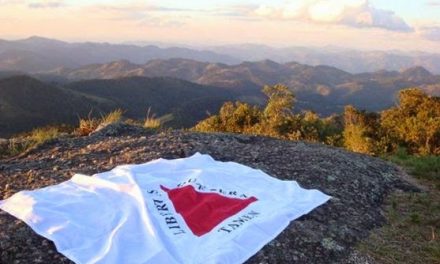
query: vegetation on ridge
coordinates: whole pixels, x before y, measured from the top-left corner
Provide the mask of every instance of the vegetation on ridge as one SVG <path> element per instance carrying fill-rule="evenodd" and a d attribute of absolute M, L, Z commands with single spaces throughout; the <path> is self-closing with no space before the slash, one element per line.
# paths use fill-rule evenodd
<path fill-rule="evenodd" d="M 346 106 L 343 115 L 322 119 L 316 114 L 310 111 L 306 111 L 300 114 L 293 114 L 295 95 L 285 85 L 276 85 L 274 86 L 265 86 L 263 90 L 268 99 L 264 109 L 241 102 L 228 102 L 223 105 L 218 115 L 214 115 L 200 122 L 193 129 L 202 132 L 223 132 L 242 133 L 267 136 L 283 139 L 294 140 L 304 140 L 314 142 L 320 142 L 336 146 L 343 146 L 349 150 L 372 155 L 380 155 L 396 151 L 398 147 L 404 147 L 414 154 L 429 155 L 435 155 L 440 154 L 440 98 L 429 96 L 417 88 L 402 90 L 399 94 L 399 105 L 379 113 L 369 113 L 358 110 L 352 106 Z"/>
<path fill-rule="evenodd" d="M 101 114 L 100 118 L 91 117 L 93 116 L 90 112 L 86 118 L 79 118 L 78 126 L 75 128 L 71 126 L 64 125 L 54 126 L 49 126 L 35 129 L 27 133 L 22 133 L 11 139 L 7 140 L 7 143 L 0 141 L 0 158 L 14 156 L 40 145 L 46 142 L 57 138 L 64 134 L 72 136 L 87 136 L 100 128 L 112 123 L 121 122 L 138 126 L 142 126 L 148 129 L 161 129 L 165 124 L 173 119 L 173 115 L 169 114 L 158 117 L 149 108 L 146 115 L 145 119 L 141 121 L 123 118 L 124 111 L 120 109 L 117 109 L 106 114 Z"/>
<path fill-rule="evenodd" d="M 250 134 L 268 136 L 282 139 L 293 140 L 305 140 L 313 142 L 322 142 L 336 146 L 341 145 L 340 138 L 342 127 L 336 117 L 332 117 L 324 119 L 320 119 L 316 113 L 309 111 L 299 114 L 293 113 L 293 107 L 295 100 L 294 94 L 284 85 L 276 85 L 274 86 L 265 86 L 263 92 L 268 98 L 267 104 L 263 109 L 257 106 L 253 106 L 249 104 L 240 102 L 228 102 L 224 104 L 220 110 L 218 115 L 214 115 L 198 123 L 194 128 L 195 131 L 206 132 L 225 132 Z"/>
<path fill-rule="evenodd" d="M 58 126 L 50 126 L 38 128 L 34 129 L 28 133 L 21 134 L 21 135 L 8 141 L 6 146 L 0 145 L 0 158 L 4 157 L 17 155 L 25 151 L 42 144 L 46 142 L 57 138 L 63 133 L 73 131 L 70 127 L 63 125 Z"/>

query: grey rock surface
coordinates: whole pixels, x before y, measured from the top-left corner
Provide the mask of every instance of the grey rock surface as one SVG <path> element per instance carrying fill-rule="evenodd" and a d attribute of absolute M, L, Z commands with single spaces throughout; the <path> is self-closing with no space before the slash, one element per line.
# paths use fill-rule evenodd
<path fill-rule="evenodd" d="M 385 197 L 393 191 L 417 191 L 417 189 L 400 178 L 400 169 L 382 160 L 318 144 L 277 140 L 261 137 L 225 134 L 207 134 L 179 131 L 170 131 L 159 133 L 119 124 L 115 127 L 104 128 L 92 136 L 77 138 L 65 138 L 47 143 L 20 157 L 0 161 L 0 199 L 4 199 L 21 190 L 38 188 L 59 183 L 68 179 L 76 173 L 89 175 L 109 170 L 120 164 L 144 163 L 157 158 L 173 159 L 190 156 L 196 152 L 208 154 L 221 161 L 235 161 L 254 168 L 260 169 L 277 178 L 298 181 L 302 187 L 320 190 L 334 197 L 329 202 L 290 224 L 277 238 L 268 244 L 247 262 L 250 263 L 374 263 L 372 259 L 359 253 L 353 249 L 357 242 L 367 237 L 371 230 L 382 225 L 385 221 L 381 207 Z M 0 263 L 71 263 L 68 259 L 57 253 L 53 243 L 35 234 L 27 225 L 4 212 L 0 212 Z"/>

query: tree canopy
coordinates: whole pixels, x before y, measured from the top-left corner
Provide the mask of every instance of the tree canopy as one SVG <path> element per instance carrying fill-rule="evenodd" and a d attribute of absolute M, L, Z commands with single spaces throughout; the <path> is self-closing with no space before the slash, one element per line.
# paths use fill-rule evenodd
<path fill-rule="evenodd" d="M 250 134 L 267 136 L 291 140 L 303 140 L 313 142 L 320 142 L 335 146 L 343 146 L 349 150 L 372 155 L 378 155 L 394 151 L 399 147 L 405 147 L 410 152 L 424 155 L 435 154 L 440 154 L 440 98 L 429 96 L 421 90 L 416 88 L 403 90 L 398 94 L 398 102 L 396 106 L 379 113 L 370 113 L 356 109 L 353 105 L 346 106 L 342 115 L 322 118 L 312 111 L 305 111 L 299 114 L 294 114 L 295 95 L 287 86 L 278 84 L 273 86 L 264 86 L 263 91 L 267 98 L 267 104 L 263 107 L 256 106 L 241 102 L 227 102 L 221 108 L 218 115 L 214 115 L 198 123 L 193 129 L 204 132 L 225 132 Z"/>

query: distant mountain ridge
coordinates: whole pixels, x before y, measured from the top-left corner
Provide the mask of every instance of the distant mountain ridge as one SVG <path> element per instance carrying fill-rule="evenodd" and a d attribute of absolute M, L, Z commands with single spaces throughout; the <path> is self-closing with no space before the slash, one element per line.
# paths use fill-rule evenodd
<path fill-rule="evenodd" d="M 433 73 L 440 74 L 440 54 L 420 52 L 385 51 L 363 51 L 343 48 L 327 47 L 318 48 L 308 47 L 295 47 L 277 48 L 261 45 L 250 44 L 218 46 L 200 48 L 178 47 L 167 46 L 163 48 L 153 45 L 141 46 L 129 44 L 116 44 L 87 42 L 81 43 L 72 43 L 40 37 L 31 37 L 26 39 L 10 41 L 6 40 L 0 40 L 0 71 L 21 71 L 29 73 L 52 70 L 63 67 L 70 68 L 76 68 L 91 64 L 101 64 L 121 60 L 125 60 L 137 64 L 143 64 L 151 60 L 179 58 L 188 59 L 211 63 L 238 64 L 245 61 L 259 61 L 269 59 L 282 64 L 294 61 L 312 66 L 327 65 L 335 67 L 351 73 L 375 72 L 380 70 L 395 71 L 400 71 L 404 69 L 419 66 L 423 67 Z"/>
<path fill-rule="evenodd" d="M 440 74 L 440 53 L 414 52 L 392 51 L 365 51 L 345 48 L 333 47 L 294 47 L 276 48 L 264 45 L 246 44 L 240 45 L 229 45 L 213 47 L 209 49 L 222 54 L 226 54 L 242 61 L 258 61 L 266 59 L 270 59 L 280 63 L 286 63 L 292 61 L 313 66 L 322 65 L 329 65 L 351 73 L 375 72 L 380 70 L 395 71 L 401 71 L 408 68 L 419 66 L 423 67 L 436 74 Z"/>
<path fill-rule="evenodd" d="M 292 62 L 281 64 L 271 60 L 267 60 L 252 62 L 247 61 L 239 64 L 231 65 L 216 63 L 210 63 L 187 59 L 170 59 L 164 60 L 161 59 L 157 60 L 152 60 L 144 64 L 136 64 L 126 60 L 121 60 L 103 64 L 93 64 L 73 69 L 62 67 L 49 71 L 36 73 L 37 76 L 58 76 L 72 81 L 94 79 L 112 79 L 124 77 L 142 76 L 147 77 L 171 77 L 199 83 L 210 84 L 217 82 L 222 86 L 228 86 L 229 81 L 237 81 L 242 80 L 251 81 L 259 85 L 275 83 L 301 78 L 304 80 L 319 82 L 328 82 L 332 84 L 339 84 L 346 81 L 358 79 L 360 80 L 386 78 L 399 78 L 404 79 L 409 82 L 434 82 L 439 80 L 439 76 L 434 75 L 426 69 L 420 66 L 408 68 L 401 71 L 388 71 L 384 70 L 368 73 L 352 74 L 331 66 L 320 65 L 316 66 L 310 66 Z M 228 75 L 223 77 L 221 74 Z M 230 77 L 228 81 L 226 77 Z"/>
<path fill-rule="evenodd" d="M 106 63 L 117 60 L 125 59 L 135 63 L 144 63 L 153 59 L 186 58 L 202 61 L 229 63 L 238 63 L 239 61 L 225 54 L 219 54 L 212 51 L 204 50 L 196 50 L 176 47 L 160 48 L 152 45 L 143 47 L 139 46 L 123 44 L 95 43 L 90 42 L 82 43 L 71 43 L 50 39 L 38 37 L 32 37 L 27 39 L 12 41 L 0 40 L 0 71 L 22 71 L 30 73 L 51 70 L 61 67 L 78 67 L 90 64 L 99 63 Z"/>
<path fill-rule="evenodd" d="M 413 67 L 400 72 L 394 71 L 381 71 L 370 73 L 352 74 L 330 66 L 309 66 L 291 62 L 292 63 L 281 64 L 268 60 L 256 62 L 245 62 L 235 65 L 199 62 L 192 60 L 176 59 L 168 60 L 154 60 L 142 65 L 133 64 L 128 61 L 118 61 L 105 64 L 98 64 L 90 65 L 76 69 L 60 69 L 40 75 L 40 78 L 50 79 L 59 76 L 67 80 L 96 79 L 111 79 L 136 76 L 151 77 L 170 77 L 189 81 L 204 85 L 228 88 L 254 95 L 259 92 L 264 85 L 273 85 L 279 83 L 285 84 L 293 90 L 299 99 L 299 105 L 301 109 L 310 109 L 325 115 L 342 111 L 343 105 L 352 104 L 360 108 L 375 111 L 390 107 L 395 101 L 396 92 L 402 89 L 417 86 L 430 88 L 425 90 L 431 94 L 440 95 L 440 89 L 433 85 L 440 84 L 440 77 L 432 74 L 422 67 Z"/>

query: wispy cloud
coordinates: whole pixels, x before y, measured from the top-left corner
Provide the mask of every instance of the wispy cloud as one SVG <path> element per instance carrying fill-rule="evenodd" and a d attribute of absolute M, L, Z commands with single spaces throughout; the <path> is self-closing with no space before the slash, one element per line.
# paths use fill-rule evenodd
<path fill-rule="evenodd" d="M 186 20 L 196 17 L 204 16 L 227 17 L 233 18 L 239 20 L 249 20 L 262 19 L 255 16 L 254 11 L 258 6 L 254 5 L 235 5 L 219 7 L 208 9 L 180 8 L 172 8 L 170 7 L 136 2 L 138 3 L 116 4 L 112 5 L 108 4 L 90 5 L 83 8 L 86 12 L 91 13 L 103 19 L 122 21 L 129 21 L 134 22 L 141 26 L 170 27 L 180 27 L 186 24 Z"/>
<path fill-rule="evenodd" d="M 203 9 L 199 9 L 181 8 L 174 8 L 162 6 L 154 6 L 150 5 L 149 7 L 148 5 L 148 9 L 152 11 L 167 12 L 202 12 L 207 11 Z"/>
<path fill-rule="evenodd" d="M 32 9 L 35 8 L 57 8 L 61 7 L 66 6 L 65 2 L 61 0 L 0 0 L 0 5 L 19 5 L 26 6 Z"/>
<path fill-rule="evenodd" d="M 426 39 L 433 41 L 440 41 L 440 26 L 433 25 L 435 26 L 423 26 L 419 28 L 418 29 L 417 31 L 419 35 Z"/>
<path fill-rule="evenodd" d="M 426 3 L 427 6 L 431 6 L 432 7 L 433 6 L 440 7 L 440 1 L 430 1 Z"/>
<path fill-rule="evenodd" d="M 407 24 L 404 19 L 398 16 L 392 11 L 377 8 L 371 5 L 368 0 L 300 0 L 298 1 L 292 1 L 281 7 L 277 7 L 264 5 L 260 6 L 255 10 L 255 14 L 264 17 L 272 19 L 297 20 L 307 21 L 315 23 L 320 23 L 337 24 L 357 28 L 380 28 L 392 31 L 409 32 L 414 30 Z"/>
<path fill-rule="evenodd" d="M 192 11 L 192 9 L 186 9 L 170 8 L 139 3 L 135 3 L 133 4 L 105 5 L 95 5 L 84 7 L 85 11 L 89 13 L 93 13 L 103 19 L 121 21 L 132 22 L 139 26 L 169 27 L 179 27 L 185 24 L 183 15 L 173 15 L 170 13 L 179 13 Z"/>
<path fill-rule="evenodd" d="M 84 8 L 90 9 L 106 11 L 130 12 L 148 12 L 146 11 L 153 12 L 173 13 L 192 12 L 205 12 L 208 10 L 202 9 L 180 8 L 175 8 L 166 6 L 154 5 L 143 2 L 127 2 L 129 3 L 115 4 L 94 4 L 88 5 Z"/>
<path fill-rule="evenodd" d="M 21 4 L 25 1 L 21 0 L 0 0 L 0 5 L 8 5 L 17 4 Z"/>
<path fill-rule="evenodd" d="M 215 8 L 216 9 L 207 10 L 209 14 L 216 15 L 216 16 L 237 17 L 243 17 L 241 18 L 247 17 L 254 16 L 254 10 L 259 7 L 256 5 L 230 5 L 232 6 L 227 6 Z"/>
<path fill-rule="evenodd" d="M 173 18 L 165 17 L 150 16 L 142 19 L 138 21 L 137 25 L 140 26 L 144 26 L 163 27 L 180 27 L 185 25 L 185 21 Z"/>
<path fill-rule="evenodd" d="M 215 16 L 250 18 L 255 18 L 254 10 L 259 6 L 255 5 L 236 5 L 222 6 L 208 9 L 184 8 L 175 8 L 166 6 L 154 5 L 143 3 L 133 3 L 129 4 L 116 4 L 112 5 L 108 4 L 92 5 L 86 7 L 87 9 L 102 13 L 106 12 L 117 17 L 126 17 L 124 18 L 136 17 L 140 14 L 153 13 L 157 15 L 170 15 L 178 17 L 183 15 L 206 16 Z"/>
<path fill-rule="evenodd" d="M 63 2 L 65 1 L 33 1 L 35 2 L 30 2 L 28 5 L 29 8 L 41 9 L 50 8 L 58 8 L 66 6 L 67 5 Z"/>

